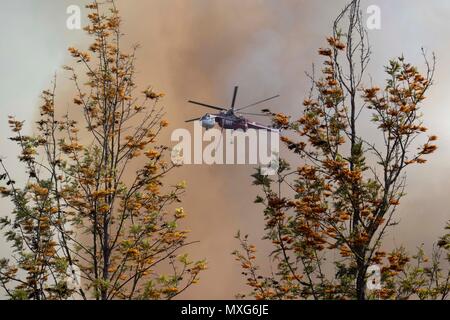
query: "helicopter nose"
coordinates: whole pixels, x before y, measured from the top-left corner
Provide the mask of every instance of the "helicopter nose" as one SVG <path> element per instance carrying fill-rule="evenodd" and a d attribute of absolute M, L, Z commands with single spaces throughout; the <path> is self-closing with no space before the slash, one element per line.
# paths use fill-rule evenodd
<path fill-rule="evenodd" d="M 203 127 L 207 130 L 212 129 L 215 125 L 215 119 L 209 115 L 205 115 L 201 120 L 201 123 Z"/>

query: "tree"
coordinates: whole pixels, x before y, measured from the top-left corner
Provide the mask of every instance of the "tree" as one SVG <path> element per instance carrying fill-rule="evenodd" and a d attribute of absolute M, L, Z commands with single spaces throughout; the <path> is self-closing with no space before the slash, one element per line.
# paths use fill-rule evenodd
<path fill-rule="evenodd" d="M 256 202 L 265 205 L 266 239 L 272 241 L 274 248 L 271 257 L 276 265 L 276 271 L 269 277 L 260 276 L 255 261 L 255 247 L 250 244 L 247 237 L 238 236 L 243 250 L 234 253 L 243 268 L 255 297 L 263 299 L 368 299 L 366 287 L 369 266 L 382 264 L 387 258 L 391 264 L 381 272 L 387 282 L 387 271 L 401 272 L 409 260 L 404 257 L 403 250 L 388 254 L 382 250 L 382 239 L 395 223 L 395 213 L 404 194 L 406 167 L 426 163 L 425 157 L 435 151 L 436 136 L 425 137 L 426 128 L 421 121 L 421 110 L 432 82 L 435 68 L 435 56 L 430 63 L 423 51 L 427 69 L 423 75 L 402 56 L 390 61 L 385 69 L 387 80 L 383 89 L 372 85 L 364 86 L 367 68 L 370 62 L 371 50 L 363 23 L 359 0 L 352 0 L 334 22 L 332 36 L 327 39 L 327 47 L 319 49 L 319 55 L 325 60 L 320 79 L 316 79 L 314 72 L 309 76 L 312 86 L 299 121 L 282 114 L 272 114 L 275 127 L 286 130 L 282 141 L 302 161 L 294 171 L 286 161 L 282 161 L 276 179 L 262 176 L 260 171 L 253 175 L 255 185 L 262 187 L 263 195 L 257 197 Z M 370 121 L 378 131 L 381 141 L 373 141 L 360 128 Z M 393 297 L 392 287 L 373 291 L 369 297 Z M 416 257 L 423 262 L 423 254 Z"/>
<path fill-rule="evenodd" d="M 88 5 L 90 23 L 85 29 L 94 40 L 87 53 L 70 47 L 70 53 L 77 63 L 76 67 L 65 66 L 78 92 L 72 103 L 83 115 L 83 122 L 76 122 L 68 115 L 58 119 L 55 110 L 56 78 L 52 90 L 43 91 L 36 136 L 23 135 L 23 122 L 10 116 L 9 123 L 14 134 L 11 139 L 19 145 L 21 152 L 18 159 L 26 166 L 28 181 L 24 187 L 18 186 L 4 162 L 0 160 L 3 171 L 0 177 L 5 183 L 0 190 L 3 196 L 10 198 L 14 206 L 13 214 L 1 220 L 2 227 L 14 250 L 13 258 L 0 260 L 0 285 L 11 299 L 66 299 L 70 298 L 97 299 L 171 299 L 198 281 L 199 273 L 207 267 L 205 261 L 190 261 L 187 255 L 178 252 L 191 243 L 187 241 L 188 231 L 180 229 L 178 224 L 187 215 L 182 207 L 175 208 L 186 188 L 185 181 L 171 187 L 164 184 L 164 177 L 177 166 L 165 160 L 169 147 L 157 143 L 161 131 L 169 125 L 158 102 L 165 96 L 148 88 L 140 96 L 136 96 L 135 72 L 136 46 L 130 54 L 123 52 L 121 46 L 121 19 L 113 1 L 103 5 L 96 2 Z M 86 72 L 80 81 L 78 68 Z"/>
<path fill-rule="evenodd" d="M 447 249 L 434 246 L 430 258 L 426 256 L 423 247 L 419 248 L 416 254 L 410 257 L 404 248 L 397 249 L 388 255 L 388 262 L 381 271 L 382 280 L 384 289 L 380 291 L 372 292 L 373 298 L 404 300 L 408 299 L 433 300 L 443 300 L 448 299 L 450 291 L 450 274 L 448 248 Z M 446 250 L 446 257 L 443 256 Z"/>

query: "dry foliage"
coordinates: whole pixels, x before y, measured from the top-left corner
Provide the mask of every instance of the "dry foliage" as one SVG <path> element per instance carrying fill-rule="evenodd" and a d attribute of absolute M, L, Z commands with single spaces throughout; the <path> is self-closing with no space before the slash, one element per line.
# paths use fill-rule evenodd
<path fill-rule="evenodd" d="M 436 135 L 426 135 L 427 129 L 422 122 L 421 115 L 427 92 L 432 84 L 435 66 L 434 56 L 430 63 L 426 58 L 426 72 L 422 73 L 402 57 L 390 61 L 385 69 L 387 80 L 383 88 L 372 86 L 366 87 L 363 83 L 371 53 L 358 0 L 353 0 L 342 12 L 334 23 L 333 35 L 327 39 L 327 46 L 317 51 L 324 60 L 320 78 L 310 75 L 312 86 L 309 96 L 304 100 L 301 118 L 293 120 L 285 114 L 272 114 L 274 126 L 286 130 L 282 142 L 298 157 L 300 165 L 294 171 L 286 161 L 282 161 L 276 180 L 265 177 L 258 171 L 254 176 L 254 184 L 262 187 L 263 195 L 257 197 L 256 202 L 265 205 L 266 239 L 272 241 L 274 248 L 271 257 L 275 264 L 273 273 L 269 276 L 261 276 L 255 263 L 255 247 L 250 245 L 247 238 L 238 235 L 243 250 L 233 253 L 241 263 L 253 296 L 259 299 L 360 299 L 375 298 L 398 299 L 413 297 L 429 298 L 446 297 L 449 291 L 449 272 L 440 269 L 438 250 L 434 255 L 431 267 L 423 267 L 427 263 L 422 250 L 414 257 L 416 264 L 409 264 L 410 259 L 402 249 L 387 254 L 382 248 L 382 240 L 389 228 L 395 224 L 395 213 L 404 194 L 405 184 L 405 169 L 410 166 L 424 164 L 427 156 L 436 150 Z M 367 269 L 374 264 L 382 266 L 383 289 L 370 292 L 366 291 Z M 372 143 L 360 128 L 368 126 L 367 122 L 373 123 L 383 143 Z M 372 113 L 372 118 L 366 121 L 363 115 Z"/>
<path fill-rule="evenodd" d="M 179 228 L 178 223 L 187 216 L 182 207 L 176 208 L 185 189 L 185 181 L 173 186 L 164 186 L 164 177 L 176 166 L 165 161 L 168 147 L 157 143 L 161 131 L 169 125 L 158 102 L 165 96 L 149 88 L 137 95 L 134 81 L 136 47 L 130 55 L 121 50 L 121 19 L 113 1 L 103 4 L 95 2 L 88 6 L 90 24 L 84 29 L 94 40 L 87 52 L 69 47 L 70 53 L 77 63 L 76 67 L 66 67 L 78 92 L 73 101 L 73 108 L 79 108 L 84 116 L 83 122 L 72 121 L 68 115 L 59 119 L 55 114 L 55 100 L 56 80 L 53 89 L 43 93 L 36 136 L 23 135 L 23 122 L 11 117 L 9 123 L 14 134 L 11 140 L 16 141 L 22 151 L 18 159 L 26 166 L 28 181 L 24 187 L 19 187 L 4 164 L 0 162 L 4 172 L 1 177 L 6 183 L 0 190 L 3 196 L 10 198 L 14 205 L 13 215 L 2 219 L 2 226 L 14 250 L 13 258 L 0 260 L 0 284 L 11 299 L 66 299 L 70 298 L 97 299 L 171 299 L 198 281 L 200 272 L 206 268 L 205 261 L 190 261 L 187 255 L 179 255 L 179 250 L 188 245 L 187 239 L 188 231 Z M 86 71 L 81 82 L 78 69 Z M 136 164 L 142 164 L 142 158 L 146 162 L 135 170 Z"/>

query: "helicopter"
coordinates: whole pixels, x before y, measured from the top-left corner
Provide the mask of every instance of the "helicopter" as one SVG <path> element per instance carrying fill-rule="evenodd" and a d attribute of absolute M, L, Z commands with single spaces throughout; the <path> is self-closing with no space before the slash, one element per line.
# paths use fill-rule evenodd
<path fill-rule="evenodd" d="M 214 114 L 208 113 L 201 117 L 192 119 L 185 121 L 187 123 L 198 121 L 200 121 L 202 126 L 207 130 L 212 129 L 216 124 L 222 129 L 242 130 L 246 133 L 249 129 L 264 130 L 279 133 L 279 129 L 274 128 L 255 122 L 248 120 L 244 115 L 261 116 L 268 116 L 268 114 L 260 113 L 252 113 L 242 112 L 242 111 L 263 103 L 280 97 L 280 94 L 251 104 L 240 108 L 236 108 L 236 100 L 239 87 L 235 86 L 231 106 L 229 109 L 221 107 L 203 103 L 190 100 L 187 102 L 197 105 L 219 111 L 219 113 Z"/>

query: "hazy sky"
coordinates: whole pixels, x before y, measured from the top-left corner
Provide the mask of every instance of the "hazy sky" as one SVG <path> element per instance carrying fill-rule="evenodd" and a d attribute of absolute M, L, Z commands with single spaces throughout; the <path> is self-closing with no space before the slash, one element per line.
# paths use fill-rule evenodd
<path fill-rule="evenodd" d="M 233 86 L 237 84 L 241 87 L 238 103 L 243 105 L 279 93 L 283 97 L 270 105 L 273 110 L 297 116 L 309 84 L 303 73 L 309 70 L 313 62 L 320 63 L 316 53 L 331 30 L 331 22 L 347 1 L 316 0 L 312 1 L 292 0 L 119 0 L 129 44 L 140 43 L 138 84 L 143 87 L 151 85 L 167 93 L 165 104 L 173 129 L 186 126 L 182 121 L 206 111 L 186 104 L 186 100 L 193 99 L 228 105 Z M 450 218 L 448 193 L 450 170 L 450 76 L 449 33 L 450 2 L 446 0 L 371 0 L 362 2 L 363 10 L 373 3 L 381 7 L 382 29 L 369 32 L 374 52 L 370 72 L 377 84 L 383 81 L 382 67 L 388 59 L 404 53 L 408 60 L 422 66 L 420 47 L 436 52 L 438 59 L 436 84 L 424 109 L 424 118 L 432 133 L 440 137 L 439 150 L 427 165 L 409 170 L 407 194 L 399 213 L 402 222 L 386 240 L 391 245 L 407 244 L 409 248 L 424 243 L 431 244 L 442 232 L 444 222 Z M 32 123 L 37 112 L 39 92 L 46 88 L 55 72 L 61 80 L 68 77 L 59 67 L 70 61 L 66 50 L 69 45 L 82 47 L 88 43 L 82 31 L 66 30 L 66 8 L 71 4 L 83 5 L 87 1 L 45 0 L 0 0 L 2 9 L 0 13 L 2 36 L 0 44 L 0 154 L 13 169 L 15 164 L 13 144 L 8 140 L 7 115 L 11 114 Z M 184 166 L 172 179 L 187 179 L 189 187 L 184 204 L 191 217 L 187 222 L 193 239 L 202 241 L 191 250 L 196 258 L 207 257 L 210 267 L 199 286 L 187 292 L 185 298 L 231 298 L 244 288 L 239 267 L 230 254 L 238 246 L 233 237 L 237 230 L 250 234 L 255 243 L 261 237 L 263 224 L 261 208 L 252 202 L 259 189 L 250 187 L 252 168 L 243 166 Z M 62 81 L 57 111 L 64 112 L 68 106 L 72 88 Z M 8 204 L 4 200 L 0 203 L 1 215 L 8 212 Z M 0 239 L 0 254 L 7 254 L 5 246 Z M 23 169 L 13 171 L 20 176 Z"/>

